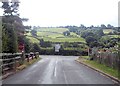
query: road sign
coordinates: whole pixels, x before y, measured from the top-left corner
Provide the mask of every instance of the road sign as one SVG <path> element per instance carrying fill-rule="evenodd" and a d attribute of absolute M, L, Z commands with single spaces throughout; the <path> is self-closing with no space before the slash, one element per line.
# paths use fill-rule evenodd
<path fill-rule="evenodd" d="M 24 44 L 22 43 L 20 43 L 18 47 L 21 52 L 24 51 Z"/>
<path fill-rule="evenodd" d="M 59 52 L 60 46 L 61 48 L 60 44 L 55 44 L 55 52 Z"/>

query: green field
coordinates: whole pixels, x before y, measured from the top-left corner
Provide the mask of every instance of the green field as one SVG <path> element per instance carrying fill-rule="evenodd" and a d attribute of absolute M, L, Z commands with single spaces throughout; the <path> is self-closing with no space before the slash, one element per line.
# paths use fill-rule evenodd
<path fill-rule="evenodd" d="M 104 36 L 101 37 L 107 40 L 113 38 L 120 38 L 120 35 L 106 35 Z"/>
<path fill-rule="evenodd" d="M 38 42 L 40 41 L 35 38 L 31 36 L 28 36 L 25 38 L 29 39 L 31 43 L 40 43 Z"/>
<path fill-rule="evenodd" d="M 66 28 L 41 28 L 36 31 L 41 32 L 52 32 L 63 33 L 64 31 L 68 31 L 68 29 Z"/>
<path fill-rule="evenodd" d="M 120 38 L 120 35 L 107 35 L 111 38 Z"/>
<path fill-rule="evenodd" d="M 75 33 L 71 32 L 69 36 L 64 36 L 63 33 L 64 31 L 68 31 L 68 29 L 66 28 L 39 28 L 41 29 L 37 29 L 37 38 L 42 39 L 45 41 L 58 42 L 79 42 L 86 43 L 84 38 L 83 38 L 79 36 Z M 31 41 L 35 41 L 35 43 L 38 43 L 38 40 L 34 38 L 30 37 L 28 37 Z M 28 36 L 31 36 L 31 33 L 27 33 Z"/>
<path fill-rule="evenodd" d="M 45 41 L 58 42 L 80 42 L 85 43 L 85 39 L 81 38 L 44 38 Z"/>
<path fill-rule="evenodd" d="M 37 36 L 43 38 L 55 38 L 60 37 L 64 37 L 63 34 L 59 33 L 54 33 L 56 32 L 52 33 L 54 32 L 37 32 Z"/>
<path fill-rule="evenodd" d="M 104 34 L 107 34 L 113 31 L 112 29 L 103 29 Z"/>

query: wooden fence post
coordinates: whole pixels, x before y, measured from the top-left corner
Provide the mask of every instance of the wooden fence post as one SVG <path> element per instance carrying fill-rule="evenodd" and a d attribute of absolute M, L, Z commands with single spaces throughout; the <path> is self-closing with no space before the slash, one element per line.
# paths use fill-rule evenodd
<path fill-rule="evenodd" d="M 23 50 L 21 58 L 22 61 L 22 65 L 24 63 L 25 59 L 25 54 Z"/>
<path fill-rule="evenodd" d="M 29 62 L 29 56 L 30 55 L 26 54 L 27 62 Z"/>
<path fill-rule="evenodd" d="M 118 50 L 118 78 L 120 78 L 120 50 Z"/>
<path fill-rule="evenodd" d="M 15 58 L 17 57 L 14 57 L 14 72 L 16 72 L 16 59 Z"/>

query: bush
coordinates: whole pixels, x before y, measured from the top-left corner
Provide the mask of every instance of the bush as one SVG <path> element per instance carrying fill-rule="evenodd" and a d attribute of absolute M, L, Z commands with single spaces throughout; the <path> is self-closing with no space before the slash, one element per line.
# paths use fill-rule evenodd
<path fill-rule="evenodd" d="M 66 55 L 70 56 L 68 55 L 77 56 L 81 56 L 79 55 L 86 56 L 87 54 L 87 52 L 85 51 L 73 50 L 60 50 L 60 54 L 62 55 Z"/>
<path fill-rule="evenodd" d="M 53 48 L 40 48 L 40 52 L 39 53 L 43 55 L 54 55 L 55 53 Z"/>

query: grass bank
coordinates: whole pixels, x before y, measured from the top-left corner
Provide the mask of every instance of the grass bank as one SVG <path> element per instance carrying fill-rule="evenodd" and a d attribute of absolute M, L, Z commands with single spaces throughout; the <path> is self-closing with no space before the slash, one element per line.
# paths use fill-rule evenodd
<path fill-rule="evenodd" d="M 35 57 L 32 61 L 32 58 L 28 63 L 26 59 L 24 63 L 24 64 L 18 67 L 17 67 L 16 71 L 19 71 L 24 69 L 36 62 L 40 60 L 42 58 L 38 57 L 37 60 Z"/>
<path fill-rule="evenodd" d="M 120 72 L 117 71 L 119 70 L 111 68 L 103 64 L 101 64 L 97 62 L 92 60 L 87 60 L 90 58 L 87 56 L 82 56 L 82 57 L 77 60 L 80 61 L 81 61 L 86 64 L 99 70 L 112 76 L 116 78 L 120 79 L 120 74 L 119 76 Z"/>

